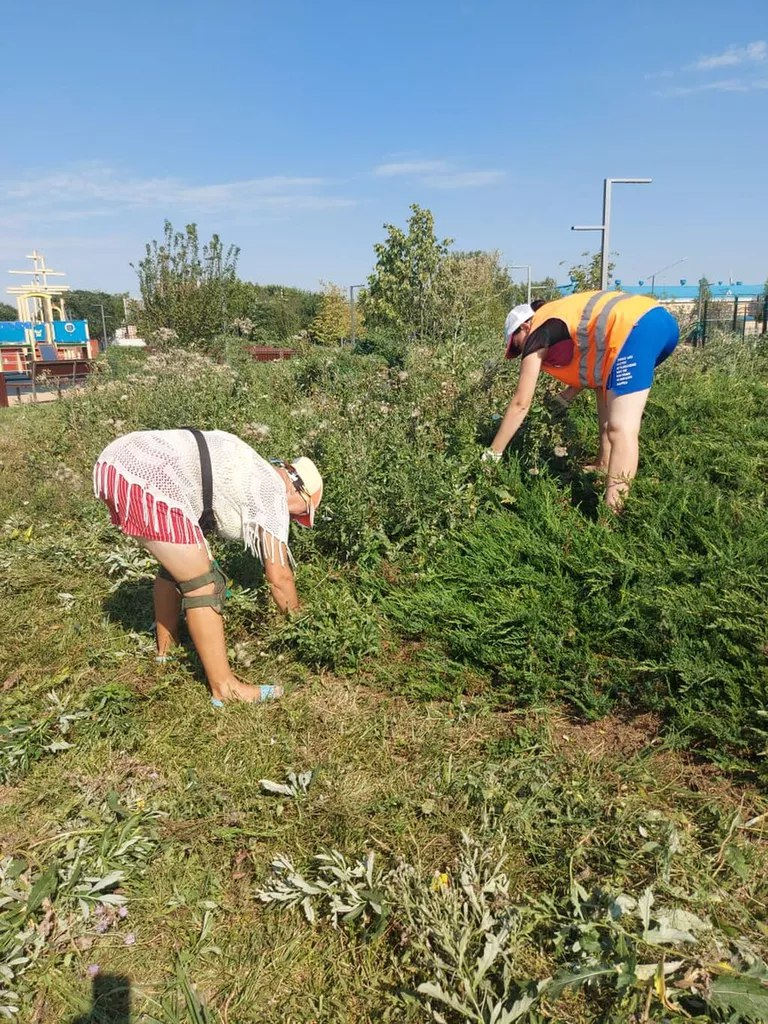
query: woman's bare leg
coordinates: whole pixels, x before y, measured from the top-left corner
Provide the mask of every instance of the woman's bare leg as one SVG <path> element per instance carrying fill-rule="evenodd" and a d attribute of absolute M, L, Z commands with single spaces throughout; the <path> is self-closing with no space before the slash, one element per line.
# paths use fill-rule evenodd
<path fill-rule="evenodd" d="M 246 701 L 257 701 L 261 699 L 261 688 L 240 682 L 233 674 L 228 662 L 222 615 L 212 607 L 188 608 L 186 614 L 187 626 L 196 650 L 201 660 L 213 697 L 220 700 L 235 699 Z M 185 545 L 154 541 L 141 541 L 149 553 L 158 560 L 177 582 L 183 583 L 209 572 L 211 558 L 205 548 L 197 545 Z M 187 598 L 215 593 L 215 583 L 210 583 L 186 593 Z"/>
<path fill-rule="evenodd" d="M 607 409 L 608 417 L 607 430 L 610 447 L 610 453 L 607 474 L 606 503 L 615 512 L 620 511 L 631 480 L 636 476 L 639 456 L 639 432 L 643 414 L 650 389 L 640 391 L 625 395 L 617 395 L 607 392 Z"/>
<path fill-rule="evenodd" d="M 168 654 L 171 648 L 179 643 L 179 620 L 181 609 L 181 598 L 174 583 L 158 575 L 154 581 L 153 590 L 153 598 L 155 618 L 157 650 L 158 657 L 163 657 Z"/>
<path fill-rule="evenodd" d="M 599 430 L 599 450 L 595 469 L 602 472 L 606 472 L 609 466 L 611 450 L 611 443 L 608 430 L 608 400 L 607 393 L 602 389 L 595 389 Z"/>

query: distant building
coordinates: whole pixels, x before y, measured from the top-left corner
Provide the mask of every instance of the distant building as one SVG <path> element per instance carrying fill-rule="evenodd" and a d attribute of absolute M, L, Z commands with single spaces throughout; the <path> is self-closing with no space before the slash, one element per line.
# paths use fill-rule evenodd
<path fill-rule="evenodd" d="M 663 302 L 674 303 L 690 303 L 699 300 L 699 283 L 689 284 L 686 279 L 681 279 L 678 285 L 655 284 L 642 280 L 633 285 L 618 278 L 613 283 L 614 287 L 629 294 L 650 295 Z M 765 284 L 746 284 L 739 282 L 708 281 L 709 297 L 714 300 L 753 300 L 762 298 L 766 289 Z"/>
<path fill-rule="evenodd" d="M 646 295 L 654 298 L 671 310 L 681 324 L 681 331 L 687 338 L 702 341 L 706 338 L 708 326 L 712 326 L 745 336 L 763 334 L 768 330 L 768 286 L 764 284 L 745 284 L 741 282 L 707 281 L 708 294 L 705 302 L 701 303 L 699 282 L 692 284 L 682 278 L 677 286 L 642 280 L 632 284 L 617 277 L 611 284 L 611 288 L 632 295 Z M 557 287 L 562 296 L 573 294 L 575 289 L 574 281 Z"/>
<path fill-rule="evenodd" d="M 612 283 L 611 288 L 635 295 L 648 295 L 656 298 L 661 302 L 672 304 L 697 302 L 699 298 L 699 283 L 689 284 L 687 279 L 681 279 L 678 285 L 669 285 L 643 280 L 631 284 L 618 277 Z M 760 300 L 766 295 L 766 284 L 745 284 L 741 281 L 732 282 L 708 281 L 709 297 L 713 300 Z M 574 290 L 574 283 L 557 286 L 562 295 L 572 294 Z"/>

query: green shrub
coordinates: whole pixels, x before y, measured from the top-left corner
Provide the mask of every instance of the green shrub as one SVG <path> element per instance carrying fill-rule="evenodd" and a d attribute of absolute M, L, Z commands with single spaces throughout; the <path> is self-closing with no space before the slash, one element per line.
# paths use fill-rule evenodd
<path fill-rule="evenodd" d="M 410 346 L 402 367 L 344 349 L 311 349 L 288 362 L 253 364 L 230 338 L 227 364 L 176 349 L 158 354 L 109 353 L 83 395 L 44 410 L 21 411 L 27 472 L 38 481 L 31 490 L 16 476 L 2 499 L 6 515 L 29 502 L 17 525 L 20 532 L 42 517 L 88 535 L 96 546 L 111 534 L 85 483 L 94 458 L 111 437 L 131 429 L 188 425 L 232 430 L 268 457 L 306 454 L 317 460 L 327 484 L 315 531 L 292 530 L 292 550 L 315 584 L 305 612 L 282 633 L 298 656 L 313 664 L 350 669 L 379 649 L 381 628 L 415 643 L 429 679 L 402 672 L 403 692 L 451 698 L 464 677 L 501 703 L 532 702 L 556 693 L 592 717 L 621 705 L 662 710 L 678 737 L 717 757 L 755 763 L 765 745 L 763 712 L 768 702 L 766 568 L 767 361 L 764 348 L 726 340 L 701 350 L 682 349 L 660 369 L 641 432 L 641 467 L 623 516 L 615 520 L 602 509 L 599 482 L 580 467 L 595 454 L 594 396 L 581 395 L 566 417 L 552 408 L 546 384 L 501 466 L 489 468 L 478 461 L 514 388 L 515 368 L 499 360 L 496 338 L 476 345 Z M 36 564 L 14 556 L 14 572 L 35 583 Z"/>

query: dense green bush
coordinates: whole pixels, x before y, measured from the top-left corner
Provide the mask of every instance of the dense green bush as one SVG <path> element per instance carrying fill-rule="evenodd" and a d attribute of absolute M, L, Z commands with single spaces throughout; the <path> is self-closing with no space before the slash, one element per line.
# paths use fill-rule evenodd
<path fill-rule="evenodd" d="M 703 350 L 681 350 L 660 370 L 642 429 L 640 473 L 623 515 L 616 520 L 602 509 L 598 481 L 580 467 L 593 456 L 597 440 L 592 395 L 581 396 L 566 418 L 550 410 L 546 386 L 501 466 L 490 468 L 478 460 L 514 387 L 515 368 L 499 362 L 496 338 L 474 346 L 410 347 L 401 360 L 321 348 L 284 363 L 256 364 L 238 357 L 225 364 L 178 351 L 141 357 L 110 353 L 83 396 L 61 403 L 25 424 L 27 455 L 41 471 L 62 463 L 85 479 L 95 456 L 114 435 L 133 429 L 191 424 L 234 431 L 267 456 L 307 454 L 316 459 L 327 482 L 316 531 L 295 530 L 291 543 L 302 573 L 309 565 L 313 581 L 304 616 L 281 634 L 300 659 L 337 668 L 359 666 L 393 634 L 415 643 L 420 674 L 392 667 L 391 684 L 408 693 L 453 696 L 465 672 L 495 705 L 537 701 L 556 693 L 590 716 L 621 706 L 661 711 L 679 740 L 696 744 L 710 756 L 758 765 L 766 744 L 768 593 L 766 478 L 768 447 L 768 370 L 764 352 L 727 339 Z M 52 483 L 32 495 L 32 507 L 63 518 L 70 529 L 103 520 L 103 512 L 84 491 L 64 493 Z"/>

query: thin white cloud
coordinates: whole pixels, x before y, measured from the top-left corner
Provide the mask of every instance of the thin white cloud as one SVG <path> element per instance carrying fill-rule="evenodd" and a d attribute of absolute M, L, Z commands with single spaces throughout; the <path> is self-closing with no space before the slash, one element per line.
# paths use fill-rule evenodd
<path fill-rule="evenodd" d="M 414 160 L 381 164 L 374 168 L 373 175 L 379 177 L 406 177 L 417 180 L 427 186 L 439 189 L 479 188 L 497 183 L 505 174 L 501 170 L 481 170 L 459 171 L 446 160 Z"/>
<path fill-rule="evenodd" d="M 486 187 L 497 183 L 505 176 L 505 172 L 498 170 L 480 170 L 478 171 L 460 172 L 427 177 L 426 183 L 438 189 L 453 189 Z"/>
<path fill-rule="evenodd" d="M 760 63 L 768 60 L 768 43 L 763 40 L 758 40 L 742 46 L 732 45 L 721 53 L 702 57 L 693 63 L 687 66 L 685 70 L 698 71 L 705 71 L 754 63 Z"/>
<path fill-rule="evenodd" d="M 764 40 L 756 40 L 743 45 L 732 45 L 721 52 L 700 57 L 695 61 L 684 66 L 676 72 L 667 70 L 647 73 L 644 77 L 648 80 L 669 79 L 684 75 L 683 82 L 688 77 L 688 83 L 657 90 L 655 94 L 662 97 L 680 97 L 708 91 L 721 92 L 747 92 L 764 88 L 764 78 L 753 78 L 768 62 L 768 43 Z M 690 75 L 719 71 L 720 69 L 739 68 L 742 77 L 707 81 L 690 79 Z"/>
<path fill-rule="evenodd" d="M 445 161 L 404 161 L 381 164 L 375 167 L 373 172 L 375 176 L 393 177 L 398 176 L 420 176 L 426 174 L 439 173 L 447 167 Z"/>
<path fill-rule="evenodd" d="M 682 97 L 705 92 L 742 93 L 768 88 L 768 79 L 747 80 L 741 79 L 726 79 L 685 86 L 679 86 L 657 91 L 656 95 L 664 97 Z"/>
<path fill-rule="evenodd" d="M 322 210 L 356 205 L 356 199 L 328 194 L 327 188 L 334 183 L 327 178 L 274 176 L 203 185 L 195 185 L 178 178 L 142 178 L 126 176 L 108 166 L 89 165 L 57 173 L 15 181 L 0 181 L 0 205 L 8 204 L 17 215 L 52 206 L 55 219 L 70 219 L 76 216 L 88 217 L 122 209 L 183 208 L 205 212 L 273 210 L 282 209 Z"/>

